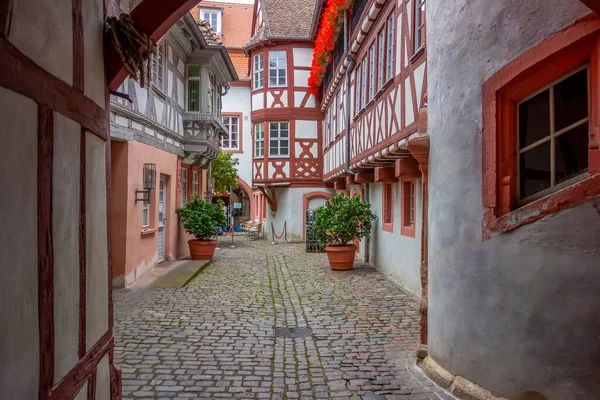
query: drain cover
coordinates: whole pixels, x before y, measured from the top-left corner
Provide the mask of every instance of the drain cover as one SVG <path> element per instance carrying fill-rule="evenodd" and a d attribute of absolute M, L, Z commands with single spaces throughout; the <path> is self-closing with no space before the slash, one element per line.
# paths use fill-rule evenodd
<path fill-rule="evenodd" d="M 275 328 L 275 337 L 293 338 L 297 338 L 308 337 L 311 335 L 309 329 L 305 327 L 301 327 L 299 328 Z"/>

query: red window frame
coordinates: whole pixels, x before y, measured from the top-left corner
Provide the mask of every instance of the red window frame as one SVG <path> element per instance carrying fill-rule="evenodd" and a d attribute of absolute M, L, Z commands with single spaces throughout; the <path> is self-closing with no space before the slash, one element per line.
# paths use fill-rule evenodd
<path fill-rule="evenodd" d="M 382 187 L 382 230 L 386 232 L 393 232 L 394 212 L 394 184 L 389 182 L 383 182 Z"/>
<path fill-rule="evenodd" d="M 417 207 L 416 179 L 412 179 L 402 179 L 401 190 L 401 235 L 416 238 Z M 413 212 L 412 219 L 412 224 L 411 221 L 411 211 Z M 411 195 L 412 197 L 412 208 L 411 205 Z"/>
<path fill-rule="evenodd" d="M 483 239 L 486 240 L 501 233 L 510 231 L 562 210 L 573 207 L 600 194 L 600 99 L 600 18 L 590 15 L 580 20 L 568 29 L 559 32 L 523 53 L 500 70 L 483 84 L 483 179 L 482 184 L 483 208 Z M 519 207 L 516 203 L 517 184 L 516 157 L 516 104 L 522 99 L 585 64 L 589 63 L 590 117 L 590 135 L 588 151 L 588 175 L 583 179 L 563 189 Z"/>

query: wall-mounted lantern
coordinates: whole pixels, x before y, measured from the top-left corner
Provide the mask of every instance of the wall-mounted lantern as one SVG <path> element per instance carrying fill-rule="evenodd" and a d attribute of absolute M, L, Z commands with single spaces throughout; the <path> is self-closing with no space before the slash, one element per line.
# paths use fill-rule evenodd
<path fill-rule="evenodd" d="M 150 193 L 152 189 L 155 189 L 156 185 L 156 164 L 145 163 L 143 169 L 143 184 L 144 189 L 140 190 L 136 189 L 135 194 L 135 204 L 139 201 L 147 201 L 149 204 L 151 198 Z M 142 194 L 142 198 L 138 198 L 138 194 Z"/>

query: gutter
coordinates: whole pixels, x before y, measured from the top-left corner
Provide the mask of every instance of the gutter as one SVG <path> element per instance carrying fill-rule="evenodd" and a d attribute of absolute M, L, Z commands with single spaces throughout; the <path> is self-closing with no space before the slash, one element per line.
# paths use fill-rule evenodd
<path fill-rule="evenodd" d="M 346 83 L 345 117 L 345 173 L 350 174 L 354 174 L 354 171 L 350 167 L 350 131 L 351 115 L 350 117 L 351 103 L 350 89 L 351 79 L 351 74 L 354 69 L 355 61 L 352 55 L 350 54 L 348 44 L 348 27 L 349 19 L 348 10 L 344 10 L 344 46 L 349 64 L 346 73 Z"/>

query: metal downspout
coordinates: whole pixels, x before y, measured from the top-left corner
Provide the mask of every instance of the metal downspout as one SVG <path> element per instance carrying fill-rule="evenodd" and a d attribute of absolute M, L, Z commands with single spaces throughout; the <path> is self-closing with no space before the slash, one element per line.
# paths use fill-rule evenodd
<path fill-rule="evenodd" d="M 344 10 L 344 45 L 346 56 L 349 61 L 348 67 L 346 71 L 346 81 L 345 86 L 346 90 L 345 97 L 345 159 L 345 173 L 353 175 L 356 173 L 350 168 L 350 129 L 351 117 L 350 113 L 351 107 L 351 99 L 350 92 L 351 76 L 356 62 L 350 53 L 349 44 L 349 31 L 348 27 L 349 23 L 349 19 L 348 10 Z M 370 236 L 367 236 L 364 241 L 365 246 L 363 260 L 367 263 L 369 262 L 370 254 Z M 370 197 L 369 194 L 369 184 L 366 182 L 364 189 L 364 200 L 368 202 Z"/>

